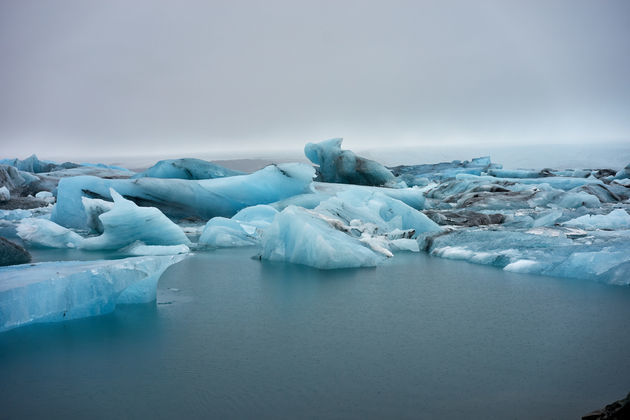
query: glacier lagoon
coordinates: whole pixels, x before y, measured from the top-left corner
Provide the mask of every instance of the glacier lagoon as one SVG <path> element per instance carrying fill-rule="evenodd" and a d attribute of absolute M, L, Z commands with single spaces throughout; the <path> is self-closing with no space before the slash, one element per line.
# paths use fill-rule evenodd
<path fill-rule="evenodd" d="M 0 258 L 0 304 L 0 343 L 8 374 L 2 389 L 16 388 L 3 399 L 16 415 L 37 409 L 16 394 L 39 385 L 45 408 L 61 415 L 92 414 L 98 406 L 109 416 L 120 415 L 118 401 L 133 414 L 178 415 L 174 410 L 187 402 L 183 416 L 276 417 L 284 411 L 327 417 L 488 417 L 576 417 L 624 395 L 628 387 L 627 334 L 630 270 L 630 167 L 507 169 L 485 157 L 459 161 L 389 167 L 341 149 L 341 138 L 305 146 L 305 155 L 315 164 L 283 163 L 246 174 L 195 159 L 166 160 L 139 174 L 117 166 L 9 159 L 0 163 L 0 180 L 7 192 L 0 203 L 0 238 Z M 105 394 L 98 404 L 82 401 L 91 386 Z M 118 378 L 108 376 L 103 364 L 130 370 Z M 58 355 L 51 375 L 35 376 L 50 369 L 43 360 Z M 72 397 L 53 400 L 57 387 Z M 140 387 L 145 394 L 137 400 L 122 394 L 136 395 Z M 94 378 L 86 360 L 96 360 Z M 76 343 L 80 353 L 66 352 Z M 157 383 L 137 382 L 148 376 Z"/>
<path fill-rule="evenodd" d="M 58 323 L 36 324 L 0 333 L 0 401 L 3 417 L 154 417 L 275 418 L 294 413 L 312 417 L 379 418 L 576 418 L 623 396 L 630 387 L 630 325 L 630 289 L 588 281 L 512 273 L 489 267 L 413 253 L 400 254 L 375 268 L 320 270 L 298 265 L 251 259 L 257 249 L 247 247 L 196 253 L 168 269 L 159 281 L 157 304 L 124 305 L 107 315 Z M 34 260 L 93 258 L 95 254 L 80 250 L 36 250 Z M 100 257 L 119 256 L 103 252 Z"/>

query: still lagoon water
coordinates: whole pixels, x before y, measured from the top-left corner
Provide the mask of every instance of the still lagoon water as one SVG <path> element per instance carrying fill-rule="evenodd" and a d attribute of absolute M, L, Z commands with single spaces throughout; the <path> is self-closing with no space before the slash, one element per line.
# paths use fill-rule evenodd
<path fill-rule="evenodd" d="M 157 304 L 121 306 L 111 315 L 52 324 L 33 325 L 0 334 L 0 418 L 141 418 L 522 418 L 574 419 L 626 395 L 630 389 L 630 289 L 588 282 L 508 273 L 494 268 L 415 254 L 401 254 L 379 268 L 323 271 L 301 266 L 252 260 L 255 250 L 246 248 L 197 253 L 169 269 L 160 280 Z"/>

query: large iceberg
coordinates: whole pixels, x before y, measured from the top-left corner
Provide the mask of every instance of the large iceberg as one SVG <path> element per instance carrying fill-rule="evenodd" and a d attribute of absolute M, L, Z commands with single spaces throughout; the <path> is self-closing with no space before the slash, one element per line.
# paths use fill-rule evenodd
<path fill-rule="evenodd" d="M 308 159 L 318 166 L 317 172 L 319 181 L 341 183 L 376 186 L 392 186 L 396 185 L 396 180 L 391 171 L 379 163 L 356 155 L 351 150 L 341 150 L 342 138 L 335 138 L 318 143 L 307 143 L 304 149 L 305 154 Z"/>
<path fill-rule="evenodd" d="M 370 267 L 375 266 L 384 259 L 383 255 L 375 252 L 358 239 L 341 230 L 332 222 L 309 210 L 293 206 L 289 206 L 276 216 L 273 223 L 263 234 L 261 244 L 261 257 L 273 261 L 280 261 L 301 264 L 323 269 L 362 267 Z"/>
<path fill-rule="evenodd" d="M 133 178 L 151 177 L 154 178 L 171 178 L 195 180 L 219 178 L 238 175 L 243 175 L 244 173 L 239 171 L 235 171 L 203 160 L 191 158 L 178 159 L 162 160 L 158 162 L 150 168 L 133 176 Z"/>
<path fill-rule="evenodd" d="M 6 267 L 0 268 L 0 332 L 35 322 L 54 322 L 105 314 L 113 311 L 117 304 L 144 303 L 155 300 L 158 280 L 167 268 L 183 259 L 183 255 L 155 257 L 135 257 L 117 260 L 49 262 Z"/>
<path fill-rule="evenodd" d="M 414 238 L 420 234 L 436 233 L 443 230 L 425 215 L 399 200 L 390 197 L 380 192 L 357 188 L 350 188 L 323 201 L 312 210 L 290 205 L 276 215 L 271 224 L 262 231 L 260 243 L 262 258 L 274 261 L 283 261 L 301 264 L 323 269 L 376 266 L 386 257 L 391 257 L 395 251 L 418 251 L 418 245 Z"/>
<path fill-rule="evenodd" d="M 110 210 L 106 211 L 98 216 L 103 231 L 101 235 L 93 237 L 83 237 L 77 233 L 48 220 L 40 218 L 31 218 L 23 219 L 17 229 L 18 235 L 25 241 L 33 245 L 57 248 L 80 248 L 90 250 L 113 250 L 122 248 L 139 240 L 147 245 L 188 245 L 190 242 L 183 230 L 164 215 L 159 209 L 151 207 L 140 207 L 121 196 L 115 190 L 111 189 L 110 194 L 115 201 Z"/>
<path fill-rule="evenodd" d="M 87 229 L 86 215 L 82 202 L 82 197 L 97 198 L 111 200 L 110 188 L 113 188 L 125 197 L 140 205 L 157 207 L 169 217 L 209 219 L 216 216 L 230 217 L 243 208 L 258 204 L 265 204 L 310 191 L 314 170 L 306 164 L 293 163 L 272 165 L 251 174 L 204 180 L 159 179 L 155 178 L 121 179 L 106 179 L 82 176 L 62 179 L 58 185 L 57 202 L 50 220 L 67 227 Z"/>

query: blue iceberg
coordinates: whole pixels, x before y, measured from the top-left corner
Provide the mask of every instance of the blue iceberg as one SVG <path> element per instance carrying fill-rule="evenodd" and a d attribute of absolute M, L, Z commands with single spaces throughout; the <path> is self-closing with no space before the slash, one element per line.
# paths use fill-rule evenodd
<path fill-rule="evenodd" d="M 239 171 L 235 171 L 200 159 L 188 158 L 164 160 L 158 162 L 150 168 L 133 176 L 133 178 L 149 177 L 156 178 L 170 178 L 195 180 L 219 178 L 238 175 L 243 175 L 244 173 Z"/>
<path fill-rule="evenodd" d="M 117 304 L 146 303 L 155 300 L 158 280 L 168 267 L 182 260 L 186 256 L 180 255 L 155 257 L 135 257 L 116 260 L 51 262 L 5 267 L 0 268 L 0 332 L 37 322 L 55 322 L 105 314 L 113 311 Z"/>
<path fill-rule="evenodd" d="M 66 227 L 84 229 L 88 228 L 86 214 L 82 201 L 82 197 L 111 200 L 110 188 L 114 189 L 123 196 L 143 206 L 150 206 L 158 208 L 169 217 L 178 218 L 196 218 L 207 220 L 215 216 L 230 217 L 243 208 L 258 204 L 266 204 L 309 191 L 314 173 L 314 169 L 304 164 L 286 164 L 272 165 L 251 174 L 204 180 L 159 179 L 155 178 L 121 179 L 106 179 L 82 176 L 62 179 L 58 185 L 57 201 L 50 220 Z"/>

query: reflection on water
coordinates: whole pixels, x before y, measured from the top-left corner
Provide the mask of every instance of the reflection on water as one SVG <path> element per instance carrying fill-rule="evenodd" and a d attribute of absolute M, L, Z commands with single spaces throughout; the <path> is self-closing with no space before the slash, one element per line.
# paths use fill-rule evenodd
<path fill-rule="evenodd" d="M 170 268 L 161 280 L 157 304 L 122 306 L 111 315 L 56 324 L 34 325 L 0 334 L 0 417 L 140 417 L 292 417 L 296 415 L 315 417 L 395 418 L 574 418 L 625 395 L 630 389 L 630 326 L 630 289 L 583 282 L 506 273 L 493 268 L 411 254 L 400 255 L 380 268 L 327 271 L 251 259 L 251 248 L 200 253 Z"/>

